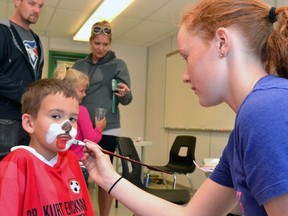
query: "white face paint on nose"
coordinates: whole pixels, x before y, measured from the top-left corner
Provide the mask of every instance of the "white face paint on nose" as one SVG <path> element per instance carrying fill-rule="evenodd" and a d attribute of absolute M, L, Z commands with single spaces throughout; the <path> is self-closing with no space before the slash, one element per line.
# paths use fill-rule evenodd
<path fill-rule="evenodd" d="M 71 122 L 70 124 L 69 120 L 65 120 L 65 121 L 59 124 L 55 123 L 51 124 L 46 135 L 46 140 L 48 144 L 50 144 L 54 142 L 60 134 L 61 135 L 66 136 L 68 139 L 70 136 L 70 139 L 76 137 L 77 131 L 73 126 L 72 128 Z M 69 147 L 65 147 L 65 149 L 70 147 L 70 144 Z"/>

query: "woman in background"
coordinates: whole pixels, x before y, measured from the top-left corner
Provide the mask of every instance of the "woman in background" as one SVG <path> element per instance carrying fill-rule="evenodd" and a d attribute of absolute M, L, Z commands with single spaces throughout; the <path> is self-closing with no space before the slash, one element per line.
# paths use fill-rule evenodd
<path fill-rule="evenodd" d="M 114 153 L 117 143 L 117 137 L 120 136 L 120 114 L 118 104 L 127 105 L 132 101 L 132 94 L 130 90 L 130 78 L 127 66 L 123 60 L 117 58 L 114 52 L 110 50 L 112 39 L 112 32 L 110 23 L 106 21 L 94 23 L 91 29 L 91 35 L 89 40 L 91 52 L 85 59 L 78 61 L 71 67 L 87 74 L 90 80 L 90 84 L 86 91 L 86 96 L 81 103 L 88 109 L 91 119 L 94 119 L 96 107 L 101 107 L 106 109 L 106 116 L 107 124 L 100 142 L 99 145 L 103 148 Z M 103 216 L 109 216 L 109 214 L 113 199 L 106 191 L 99 187 L 98 194 L 98 200 L 100 215 Z M 112 80 L 118 83 L 112 86 Z"/>

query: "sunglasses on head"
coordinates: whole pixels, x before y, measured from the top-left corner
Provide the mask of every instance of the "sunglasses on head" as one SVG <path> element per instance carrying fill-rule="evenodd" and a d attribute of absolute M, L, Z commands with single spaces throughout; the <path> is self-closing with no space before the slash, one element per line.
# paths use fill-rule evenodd
<path fill-rule="evenodd" d="M 96 34 L 100 34 L 102 32 L 107 35 L 110 35 L 111 33 L 111 29 L 107 27 L 102 27 L 104 28 L 97 26 L 93 28 L 93 33 Z"/>

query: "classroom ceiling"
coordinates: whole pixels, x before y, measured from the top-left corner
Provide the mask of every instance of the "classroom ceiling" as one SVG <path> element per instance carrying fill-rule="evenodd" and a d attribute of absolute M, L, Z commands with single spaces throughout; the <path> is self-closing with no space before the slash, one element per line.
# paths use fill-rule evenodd
<path fill-rule="evenodd" d="M 178 29 L 179 18 L 181 13 L 186 6 L 198 1 L 196 0 L 136 0 L 112 22 L 113 32 L 113 42 L 123 44 L 147 47 L 167 38 L 176 33 Z M 62 37 L 72 39 L 74 35 L 80 27 L 98 6 L 103 0 L 45 0 L 45 4 L 37 24 L 30 26 L 40 35 L 54 37 Z M 0 0 L 0 19 L 11 17 L 14 12 L 14 5 L 13 0 Z M 269 4 L 278 7 L 285 4 L 287 5 L 287 0 L 265 0 Z"/>

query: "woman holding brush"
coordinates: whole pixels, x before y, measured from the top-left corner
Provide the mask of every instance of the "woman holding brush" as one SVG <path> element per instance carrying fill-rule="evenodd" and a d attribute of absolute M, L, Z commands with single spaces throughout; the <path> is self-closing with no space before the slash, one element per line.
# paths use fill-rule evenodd
<path fill-rule="evenodd" d="M 183 14 L 178 35 L 178 46 L 180 54 L 186 62 L 187 67 L 183 76 L 183 80 L 198 97 L 201 105 L 206 107 L 215 106 L 224 102 L 236 113 L 235 126 L 231 133 L 227 144 L 215 169 L 209 177 L 200 187 L 186 206 L 180 206 L 168 202 L 144 192 L 117 174 L 106 156 L 100 151 L 98 146 L 86 143 L 87 152 L 83 158 L 83 162 L 90 174 L 91 178 L 118 200 L 137 215 L 150 216 L 158 215 L 173 216 L 177 215 L 216 216 L 225 216 L 238 203 L 244 216 L 271 216 L 288 215 L 288 132 L 288 48 L 288 6 L 283 6 L 278 8 L 272 7 L 260 0 L 203 0 L 190 8 Z"/>

